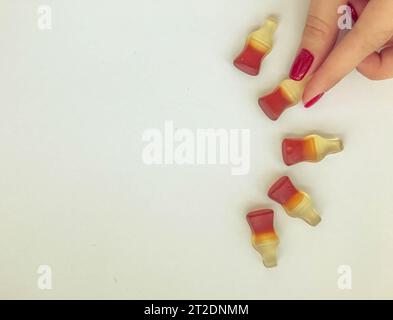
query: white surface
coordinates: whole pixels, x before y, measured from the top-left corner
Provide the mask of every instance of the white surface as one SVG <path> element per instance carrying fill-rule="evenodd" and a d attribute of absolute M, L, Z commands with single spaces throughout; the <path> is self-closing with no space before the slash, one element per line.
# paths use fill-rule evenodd
<path fill-rule="evenodd" d="M 277 124 L 267 119 L 255 103 L 259 95 L 275 86 L 287 73 L 295 53 L 304 23 L 307 1 L 181 0 L 157 1 L 61 0 L 0 0 L 0 164 L 0 298 L 225 298 L 245 299 L 286 298 L 393 298 L 393 232 L 392 188 L 393 138 L 392 81 L 370 82 L 354 72 L 310 110 L 299 107 L 289 110 Z M 165 120 L 173 120 L 176 126 L 190 128 L 251 128 L 251 169 L 249 175 L 234 177 L 226 166 L 145 166 L 141 160 L 143 130 L 150 127 L 163 128 Z M 340 135 L 344 139 L 345 151 L 316 165 L 306 164 L 287 169 L 280 159 L 280 140 L 287 134 L 304 134 L 315 131 Z M 264 63 L 262 74 L 256 78 L 247 77 L 232 67 L 232 60 L 242 47 L 247 34 L 271 13 L 278 13 L 281 19 L 274 51 Z M 267 187 L 281 174 L 290 174 L 295 182 L 311 194 L 324 220 L 315 230 L 289 217 L 266 197 Z M 250 232 L 244 218 L 248 210 L 263 206 L 273 207 L 276 212 L 276 228 L 280 236 L 279 267 L 267 271 L 250 244 Z M 37 30 L 37 7 L 47 3 L 53 8 L 53 31 Z M 53 289 L 45 292 L 37 288 L 37 267 L 44 264 L 53 267 Z M 338 265 L 351 265 L 353 274 L 353 290 L 343 291 L 337 288 Z"/>

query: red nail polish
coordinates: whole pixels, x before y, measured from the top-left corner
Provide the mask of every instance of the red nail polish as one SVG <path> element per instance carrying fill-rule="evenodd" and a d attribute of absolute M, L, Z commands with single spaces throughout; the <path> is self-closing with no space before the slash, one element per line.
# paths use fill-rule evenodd
<path fill-rule="evenodd" d="M 351 11 L 352 21 L 354 23 L 356 23 L 359 17 L 357 12 L 355 8 L 351 2 L 349 2 L 346 4 L 350 7 Z"/>
<path fill-rule="evenodd" d="M 324 94 L 325 93 L 321 93 L 310 100 L 305 104 L 305 108 L 309 108 L 319 101 L 322 97 Z"/>
<path fill-rule="evenodd" d="M 303 79 L 306 75 L 310 68 L 314 60 L 314 57 L 312 53 L 306 49 L 302 49 L 296 58 L 291 68 L 290 74 L 290 78 L 294 80 L 299 81 Z"/>

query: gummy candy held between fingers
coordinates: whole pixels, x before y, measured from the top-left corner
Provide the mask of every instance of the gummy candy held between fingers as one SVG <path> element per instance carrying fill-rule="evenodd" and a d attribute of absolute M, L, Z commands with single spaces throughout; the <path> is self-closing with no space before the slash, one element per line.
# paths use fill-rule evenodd
<path fill-rule="evenodd" d="M 300 162 L 318 162 L 324 159 L 327 155 L 339 152 L 343 150 L 343 144 L 341 140 L 337 138 L 332 139 L 328 139 L 317 135 L 309 135 L 303 138 L 285 138 L 282 143 L 282 153 L 283 159 L 286 165 L 290 166 Z"/>
<path fill-rule="evenodd" d="M 277 248 L 279 244 L 279 239 L 275 232 L 273 222 L 274 214 L 273 210 L 267 209 L 262 209 L 260 210 L 253 211 L 247 214 L 247 220 L 252 231 L 252 243 L 254 248 L 261 254 L 263 261 L 264 265 L 268 268 L 273 267 L 277 265 Z"/>
<path fill-rule="evenodd" d="M 261 27 L 261 28 L 251 33 L 248 37 L 244 48 L 240 55 L 235 59 L 234 64 L 237 68 L 246 73 L 250 75 L 255 76 L 259 74 L 261 63 L 264 58 L 269 54 L 272 49 L 273 45 L 273 36 L 277 28 L 278 22 L 275 17 L 271 16 L 265 22 Z"/>
<path fill-rule="evenodd" d="M 286 175 L 275 182 L 271 187 L 268 192 L 268 196 L 273 200 L 281 204 L 289 216 L 296 218 L 301 218 L 310 225 L 314 226 L 318 225 L 321 220 L 319 215 L 314 208 L 310 198 L 306 193 L 298 190 Z"/>
<path fill-rule="evenodd" d="M 285 110 L 289 108 L 298 104 L 302 97 L 305 87 L 307 83 L 310 79 L 310 77 L 307 77 L 300 81 L 297 81 L 290 79 L 283 80 L 275 90 L 268 94 L 259 98 L 259 105 L 266 115 L 272 120 L 277 120 Z"/>

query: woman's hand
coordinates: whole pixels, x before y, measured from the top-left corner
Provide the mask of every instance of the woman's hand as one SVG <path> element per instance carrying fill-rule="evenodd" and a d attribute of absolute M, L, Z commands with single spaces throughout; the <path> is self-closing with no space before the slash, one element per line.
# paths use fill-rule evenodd
<path fill-rule="evenodd" d="M 295 60 L 290 73 L 292 79 L 299 80 L 308 75 L 313 75 L 304 92 L 303 99 L 306 107 L 311 107 L 330 89 L 355 68 L 366 77 L 373 80 L 380 80 L 393 77 L 393 0 L 353 0 L 349 5 L 352 9 L 353 27 L 336 47 L 335 46 L 339 30 L 338 25 L 339 16 L 338 7 L 348 4 L 346 0 L 311 0 L 310 8 L 299 51 L 298 56 Z"/>

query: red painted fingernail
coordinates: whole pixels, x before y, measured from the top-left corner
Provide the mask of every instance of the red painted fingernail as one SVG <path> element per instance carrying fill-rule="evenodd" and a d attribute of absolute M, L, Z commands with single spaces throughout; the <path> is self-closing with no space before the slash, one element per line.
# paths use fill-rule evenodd
<path fill-rule="evenodd" d="M 299 81 L 303 79 L 306 75 L 310 68 L 314 60 L 314 56 L 311 52 L 306 49 L 302 49 L 296 58 L 291 68 L 290 74 L 290 78 L 294 80 Z"/>
<path fill-rule="evenodd" d="M 359 17 L 357 12 L 355 8 L 351 2 L 349 2 L 346 4 L 350 7 L 351 11 L 351 14 L 353 23 L 356 23 Z"/>
<path fill-rule="evenodd" d="M 309 108 L 319 101 L 322 97 L 324 94 L 325 93 L 321 93 L 310 100 L 304 105 L 306 107 L 304 108 Z"/>

